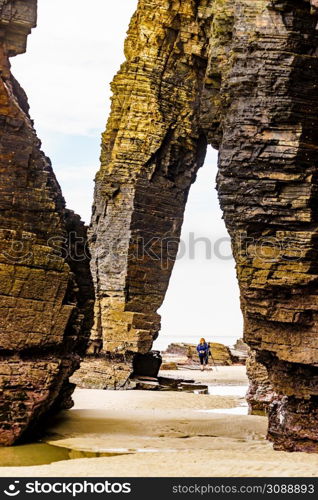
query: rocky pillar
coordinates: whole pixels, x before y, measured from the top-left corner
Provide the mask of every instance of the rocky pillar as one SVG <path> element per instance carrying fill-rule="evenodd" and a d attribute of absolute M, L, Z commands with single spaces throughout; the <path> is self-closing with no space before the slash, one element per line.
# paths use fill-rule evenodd
<path fill-rule="evenodd" d="M 112 83 L 112 109 L 102 141 L 101 167 L 96 178 L 95 198 L 90 235 L 93 275 L 96 289 L 95 320 L 89 353 L 100 353 L 101 370 L 105 373 L 105 387 L 124 386 L 132 370 L 133 354 L 148 352 L 160 328 L 160 316 L 156 313 L 164 298 L 177 252 L 184 210 L 190 186 L 204 160 L 206 148 L 206 140 L 198 122 L 201 92 L 205 73 L 210 17 L 207 8 L 192 0 L 155 1 L 140 0 L 138 9 L 131 22 L 125 46 L 126 61 Z"/>
<path fill-rule="evenodd" d="M 277 449 L 318 451 L 317 420 L 318 308 L 317 238 L 318 232 L 317 196 L 318 102 L 317 13 L 310 6 L 309 2 L 283 1 L 238 1 L 234 11 L 234 29 L 231 43 L 232 61 L 227 77 L 222 82 L 221 93 L 224 105 L 219 161 L 218 190 L 226 224 L 232 238 L 241 293 L 241 300 L 245 323 L 244 339 L 257 353 L 258 360 L 266 365 L 273 388 L 284 398 L 271 407 L 269 419 L 269 436 Z"/>
<path fill-rule="evenodd" d="M 32 430 L 42 417 L 55 408 L 70 407 L 73 386 L 69 384 L 68 378 L 79 364 L 79 354 L 84 352 L 91 327 L 93 291 L 90 275 L 88 255 L 84 253 L 86 230 L 79 217 L 65 209 L 65 203 L 49 160 L 40 149 L 41 144 L 33 127 L 26 95 L 10 72 L 9 56 L 14 56 L 25 51 L 27 36 L 36 22 L 36 1 L 0 0 L 0 197 L 0 441 L 1 445 L 10 445 Z"/>

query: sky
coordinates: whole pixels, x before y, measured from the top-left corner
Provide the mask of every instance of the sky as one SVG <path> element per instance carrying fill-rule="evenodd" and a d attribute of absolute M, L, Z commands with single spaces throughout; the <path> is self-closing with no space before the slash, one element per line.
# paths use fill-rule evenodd
<path fill-rule="evenodd" d="M 110 107 L 110 82 L 124 60 L 123 44 L 130 19 L 137 5 L 137 0 L 120 0 L 113 2 L 102 0 L 38 0 L 38 26 L 29 37 L 27 53 L 11 59 L 13 73 L 27 93 L 36 129 L 42 141 L 42 148 L 51 159 L 55 173 L 62 188 L 68 207 L 76 211 L 89 224 L 95 175 L 99 167 L 100 137 L 105 126 Z M 159 312 L 162 316 L 161 344 L 169 337 L 181 341 L 187 338 L 204 336 L 210 339 L 219 337 L 238 338 L 242 336 L 242 323 L 234 264 L 230 249 L 229 240 L 219 207 L 215 187 L 215 180 L 217 169 L 217 153 L 210 148 L 204 166 L 200 171 L 196 182 L 191 189 L 183 226 L 181 252 L 176 262 L 165 301 Z M 194 241 L 199 238 L 206 238 L 210 243 Z"/>

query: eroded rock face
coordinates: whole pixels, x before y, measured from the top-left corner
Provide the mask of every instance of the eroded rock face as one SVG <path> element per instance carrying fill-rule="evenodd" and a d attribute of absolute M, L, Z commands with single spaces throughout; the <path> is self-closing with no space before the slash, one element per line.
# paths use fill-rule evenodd
<path fill-rule="evenodd" d="M 203 86 L 208 43 L 205 33 L 210 24 L 208 12 L 203 8 L 199 18 L 197 5 L 193 1 L 177 2 L 156 2 L 142 0 L 131 24 L 125 46 L 126 61 L 112 83 L 113 93 L 112 110 L 103 139 L 101 166 L 96 178 L 95 201 L 90 233 L 92 258 L 92 270 L 96 288 L 95 323 L 89 352 L 99 351 L 105 367 L 112 374 L 109 385 L 124 386 L 131 371 L 134 353 L 148 353 L 160 328 L 160 316 L 156 313 L 164 298 L 177 251 L 184 210 L 190 186 L 205 157 L 206 139 L 199 126 L 199 99 Z M 120 367 L 124 360 L 129 370 L 113 370 L 117 358 Z"/>
<path fill-rule="evenodd" d="M 40 149 L 41 145 L 30 118 L 26 95 L 10 72 L 9 57 L 25 52 L 27 36 L 36 23 L 36 1 L 0 0 L 0 193 L 0 329 L 0 445 L 10 445 L 31 430 L 49 410 L 70 407 L 73 387 L 67 380 L 79 364 L 79 355 L 85 351 L 91 325 L 93 292 L 89 268 L 89 256 L 83 253 L 86 237 L 86 229 L 78 216 L 67 210 L 49 160 Z"/>
<path fill-rule="evenodd" d="M 254 415 L 268 415 L 270 406 L 278 397 L 277 393 L 275 392 L 269 379 L 267 370 L 265 366 L 257 361 L 256 352 L 254 351 L 250 351 L 246 363 L 247 374 L 249 379 L 249 388 L 246 397 L 249 408 L 249 414 Z"/>
<path fill-rule="evenodd" d="M 315 406 L 315 395 L 317 388 L 313 382 L 317 369 L 317 280 L 316 257 L 317 248 L 316 181 L 317 159 L 317 78 L 318 74 L 317 43 L 317 14 L 313 14 L 308 2 L 255 2 L 253 7 L 242 9 L 236 20 L 236 29 L 232 44 L 234 55 L 233 64 L 220 92 L 227 95 L 226 115 L 222 123 L 223 138 L 220 147 L 218 184 L 220 200 L 228 230 L 231 235 L 237 267 L 245 325 L 244 340 L 258 352 L 258 360 L 265 364 L 275 390 L 289 399 L 295 409 L 299 400 L 308 400 L 309 406 Z M 317 445 L 311 442 L 312 434 L 308 433 L 308 440 L 300 438 L 299 425 L 286 427 L 287 418 L 274 419 L 275 409 L 270 412 L 269 436 L 278 448 L 311 450 Z M 299 381 L 301 365 L 307 365 L 307 377 Z M 276 438 L 278 431 L 284 437 L 279 443 Z M 307 425 L 304 417 L 301 426 L 305 429 Z"/>
<path fill-rule="evenodd" d="M 273 387 L 281 396 L 280 407 L 273 405 L 270 413 L 269 436 L 278 448 L 314 451 L 317 447 L 317 437 L 312 430 L 317 424 L 317 303 L 317 144 L 317 72 L 317 2 L 302 0 L 183 0 L 141 0 L 131 23 L 125 47 L 126 61 L 112 84 L 113 93 L 112 110 L 103 139 L 102 164 L 96 179 L 95 204 L 90 234 L 93 272 L 97 294 L 94 329 L 90 352 L 100 352 L 102 357 L 126 363 L 126 374 L 114 373 L 114 364 L 104 363 L 104 370 L 111 368 L 110 384 L 123 386 L 131 369 L 134 353 L 148 351 L 159 330 L 159 318 L 156 312 L 164 297 L 177 250 L 185 203 L 190 185 L 203 161 L 207 142 L 219 149 L 218 191 L 226 225 L 231 236 L 241 294 L 242 309 L 245 321 L 244 341 L 257 351 L 257 358 L 267 367 Z M 313 416 L 309 422 L 307 417 L 310 409 Z"/>

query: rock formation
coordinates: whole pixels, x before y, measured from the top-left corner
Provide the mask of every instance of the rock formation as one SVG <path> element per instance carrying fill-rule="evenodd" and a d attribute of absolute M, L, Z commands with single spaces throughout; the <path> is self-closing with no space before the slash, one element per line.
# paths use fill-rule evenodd
<path fill-rule="evenodd" d="M 213 362 L 217 365 L 229 366 L 233 364 L 233 358 L 229 347 L 224 345 L 220 343 L 213 342 L 209 342 L 210 347 L 213 360 Z M 167 353 L 168 354 L 175 354 L 181 356 L 185 356 L 188 360 L 194 360 L 195 362 L 199 362 L 198 355 L 195 344 L 179 343 L 171 343 L 163 354 Z M 211 358 L 210 356 L 211 364 L 212 362 Z"/>
<path fill-rule="evenodd" d="M 269 413 L 270 405 L 275 401 L 278 396 L 273 387 L 269 379 L 267 370 L 265 366 L 257 361 L 255 351 L 250 351 L 246 364 L 247 373 L 249 380 L 249 388 L 246 397 L 249 408 L 249 414 L 254 415 L 266 415 Z"/>
<path fill-rule="evenodd" d="M 267 367 L 272 384 L 282 398 L 270 410 L 269 437 L 279 449 L 318 451 L 318 356 L 317 352 L 318 296 L 317 246 L 318 224 L 317 206 L 318 89 L 317 28 L 318 16 L 317 1 L 291 0 L 140 0 L 130 26 L 125 46 L 126 61 L 112 83 L 112 110 L 102 142 L 101 167 L 96 178 L 95 201 L 90 235 L 93 273 L 96 288 L 95 323 L 89 352 L 99 356 L 96 360 L 108 378 L 110 386 L 124 386 L 131 371 L 134 353 L 147 353 L 158 334 L 160 323 L 157 311 L 164 298 L 177 250 L 185 205 L 190 186 L 204 160 L 207 142 L 219 150 L 218 191 L 226 225 L 231 237 L 241 294 L 241 303 L 245 322 L 244 339 L 257 353 L 258 360 Z"/>
<path fill-rule="evenodd" d="M 148 352 L 160 329 L 160 318 L 156 311 L 163 301 L 176 255 L 186 201 L 189 189 L 199 167 L 203 164 L 206 148 L 206 139 L 199 125 L 199 97 L 203 88 L 208 42 L 205 32 L 209 24 L 209 12 L 201 8 L 202 18 L 198 18 L 198 6 L 191 1 L 179 2 L 165 2 L 141 1 L 137 12 L 133 18 L 125 45 L 126 61 L 112 83 L 112 111 L 103 140 L 100 169 L 96 178 L 95 200 L 90 235 L 92 258 L 92 267 L 97 299 L 95 305 L 95 323 L 89 352 L 98 351 L 101 357 L 101 368 L 109 372 L 109 386 L 124 386 L 131 372 L 134 354 Z"/>
<path fill-rule="evenodd" d="M 247 344 L 244 343 L 243 339 L 238 339 L 234 345 L 233 347 L 230 347 L 230 351 L 233 358 L 235 362 L 241 364 L 245 364 L 247 360 L 249 352 L 249 348 Z"/>
<path fill-rule="evenodd" d="M 86 229 L 78 216 L 67 209 L 49 160 L 40 149 L 41 145 L 33 126 L 25 93 L 10 72 L 9 57 L 25 52 L 27 37 L 36 22 L 36 0 L 0 0 L 0 125 L 1 129 L 0 146 L 0 274 L 0 323 L 1 327 L 0 346 L 0 445 L 11 445 L 31 430 L 49 411 L 72 406 L 71 395 L 73 387 L 67 379 L 79 365 L 79 355 L 85 351 L 91 325 L 93 293 L 88 256 L 84 251 L 86 239 Z"/>
<path fill-rule="evenodd" d="M 270 410 L 269 435 L 278 449 L 318 451 L 317 429 L 307 417 L 309 409 L 315 414 L 317 402 L 315 379 L 317 370 L 317 289 L 316 252 L 317 216 L 315 212 L 317 153 L 317 78 L 318 74 L 317 43 L 317 13 L 313 13 L 308 2 L 276 1 L 272 2 L 254 2 L 252 7 L 241 9 L 235 21 L 235 35 L 232 41 L 233 61 L 220 95 L 226 95 L 225 115 L 222 125 L 222 140 L 220 144 L 218 186 L 221 205 L 227 227 L 231 236 L 241 293 L 242 308 L 245 321 L 244 340 L 258 352 L 258 360 L 266 365 L 274 390 L 285 396 L 282 403 Z"/>

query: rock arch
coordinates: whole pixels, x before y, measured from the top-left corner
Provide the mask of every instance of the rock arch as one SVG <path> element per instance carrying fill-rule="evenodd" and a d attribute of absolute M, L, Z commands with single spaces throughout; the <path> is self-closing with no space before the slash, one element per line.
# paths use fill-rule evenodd
<path fill-rule="evenodd" d="M 272 383 L 280 395 L 271 407 L 269 435 L 279 449 L 317 451 L 317 362 L 317 202 L 317 28 L 318 17 L 314 1 L 224 0 L 141 0 L 131 22 L 125 46 L 126 61 L 112 83 L 112 110 L 102 142 L 101 167 L 97 175 L 90 239 L 93 275 L 96 288 L 95 323 L 90 346 L 101 353 L 106 386 L 124 386 L 130 373 L 134 354 L 148 352 L 159 330 L 159 318 L 156 312 L 164 298 L 177 249 L 184 209 L 189 188 L 203 162 L 207 143 L 219 149 L 218 191 L 226 225 L 231 237 L 241 294 L 245 339 L 257 353 L 257 359 L 267 366 Z"/>

